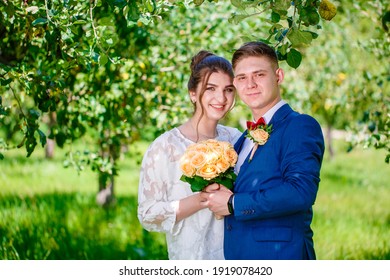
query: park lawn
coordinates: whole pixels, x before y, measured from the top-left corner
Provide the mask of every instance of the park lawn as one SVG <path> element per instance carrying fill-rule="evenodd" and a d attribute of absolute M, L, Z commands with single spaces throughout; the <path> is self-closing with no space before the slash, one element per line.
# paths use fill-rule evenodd
<path fill-rule="evenodd" d="M 333 160 L 326 159 L 323 164 L 320 187 L 314 207 L 314 213 L 313 227 L 315 234 L 314 239 L 318 259 L 390 259 L 390 166 L 384 162 L 385 156 L 385 151 L 356 149 L 350 153 L 340 151 Z"/>
<path fill-rule="evenodd" d="M 97 187 L 97 177 L 91 170 L 85 170 L 78 174 L 75 170 L 62 168 L 62 152 L 58 151 L 57 157 L 52 160 L 44 160 L 43 151 L 37 150 L 31 158 L 25 159 L 24 151 L 16 150 L 5 153 L 5 158 L 0 164 L 0 259 L 167 259 L 164 234 L 150 233 L 142 229 L 136 216 L 139 163 L 147 144 L 143 143 L 139 147 L 139 156 L 129 155 L 120 161 L 120 170 L 116 182 L 116 204 L 107 209 L 97 206 L 95 202 Z M 314 208 L 314 218 L 313 225 L 315 246 L 318 259 L 326 260 L 347 259 L 390 259 L 390 208 L 389 165 L 385 163 L 383 151 L 357 149 L 346 154 L 340 146 L 336 157 L 331 160 L 326 156 L 322 167 L 320 188 Z"/>
<path fill-rule="evenodd" d="M 162 234 L 152 233 L 143 230 L 137 219 L 137 193 L 139 166 L 134 158 L 127 158 L 120 162 L 120 172 L 115 184 L 116 202 L 111 208 L 101 208 L 95 203 L 98 186 L 97 175 L 90 170 L 85 170 L 79 173 L 73 169 L 61 167 L 64 157 L 60 156 L 51 160 L 45 160 L 43 151 L 37 150 L 30 159 L 25 158 L 24 151 L 14 151 L 7 153 L 5 159 L 1 162 L 0 183 L 0 259 L 95 259 L 167 259 L 165 238 Z M 64 154 L 59 149 L 57 154 Z"/>

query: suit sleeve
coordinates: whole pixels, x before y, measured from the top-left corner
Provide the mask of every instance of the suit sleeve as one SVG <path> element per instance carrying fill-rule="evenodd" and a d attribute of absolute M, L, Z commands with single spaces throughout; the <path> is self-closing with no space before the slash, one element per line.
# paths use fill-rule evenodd
<path fill-rule="evenodd" d="M 243 193 L 236 193 L 234 199 L 234 213 L 236 219 L 243 220 L 263 219 L 283 216 L 310 209 L 315 201 L 318 189 L 320 178 L 320 170 L 322 162 L 324 150 L 324 142 L 322 132 L 319 124 L 315 119 L 307 115 L 298 115 L 291 120 L 282 137 L 280 163 L 280 173 L 281 179 L 279 185 L 271 185 L 261 190 Z"/>

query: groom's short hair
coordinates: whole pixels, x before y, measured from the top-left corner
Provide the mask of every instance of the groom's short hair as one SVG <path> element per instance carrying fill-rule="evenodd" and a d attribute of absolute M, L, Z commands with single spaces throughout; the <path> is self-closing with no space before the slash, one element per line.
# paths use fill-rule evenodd
<path fill-rule="evenodd" d="M 278 69 L 278 58 L 276 53 L 274 49 L 267 44 L 263 42 L 257 41 L 251 41 L 253 42 L 248 42 L 244 44 L 238 49 L 234 52 L 232 59 L 232 65 L 234 70 L 238 62 L 244 58 L 253 56 L 262 57 L 264 56 L 268 58 L 271 62 L 275 64 Z"/>

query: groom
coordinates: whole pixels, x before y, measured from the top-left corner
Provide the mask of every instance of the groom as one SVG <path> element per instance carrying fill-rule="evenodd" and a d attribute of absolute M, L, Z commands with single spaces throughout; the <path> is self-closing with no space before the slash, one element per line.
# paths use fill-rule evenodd
<path fill-rule="evenodd" d="M 315 119 L 307 115 L 297 113 L 281 98 L 280 87 L 285 73 L 279 68 L 277 56 L 274 50 L 263 42 L 249 42 L 240 47 L 233 55 L 232 62 L 235 74 L 234 84 L 241 99 L 250 109 L 255 123 L 248 122 L 249 130 L 258 134 L 253 134 L 255 141 L 247 137 L 247 129 L 234 146 L 240 157 L 235 167 L 238 174 L 233 193 L 223 186 L 217 190 L 210 185 L 209 192 L 203 192 L 202 195 L 210 209 L 217 214 L 225 216 L 224 251 L 225 259 L 285 259 L 316 259 L 311 224 L 313 215 L 312 208 L 316 198 L 320 179 L 320 171 L 324 150 L 324 141 L 320 126 Z"/>

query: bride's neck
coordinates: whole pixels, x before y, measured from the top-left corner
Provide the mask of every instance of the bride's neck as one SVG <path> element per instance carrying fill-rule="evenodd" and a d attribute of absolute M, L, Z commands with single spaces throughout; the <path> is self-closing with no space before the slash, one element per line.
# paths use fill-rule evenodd
<path fill-rule="evenodd" d="M 217 122 L 213 121 L 209 121 L 209 122 L 203 120 L 197 121 L 199 120 L 193 117 L 181 126 L 181 130 L 184 135 L 188 138 L 195 142 L 197 142 L 209 139 L 213 139 L 217 137 L 218 133 L 216 128 L 217 126 Z"/>

